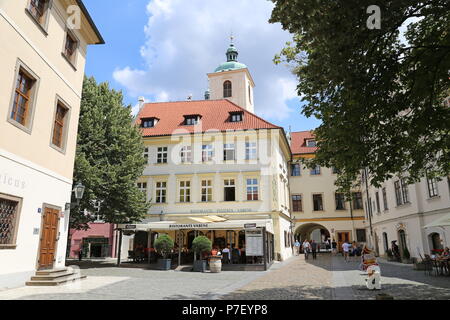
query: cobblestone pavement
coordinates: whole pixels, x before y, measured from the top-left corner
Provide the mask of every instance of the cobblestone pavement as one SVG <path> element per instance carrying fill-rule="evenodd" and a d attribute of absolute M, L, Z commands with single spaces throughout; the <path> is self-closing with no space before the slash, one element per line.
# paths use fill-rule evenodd
<path fill-rule="evenodd" d="M 268 299 L 284 300 L 315 299 L 360 300 L 374 300 L 378 294 L 383 293 L 391 295 L 397 300 L 416 299 L 420 300 L 435 299 L 450 300 L 450 277 L 436 276 L 427 275 L 422 271 L 413 270 L 412 265 L 394 264 L 380 261 L 382 290 L 368 290 L 365 286 L 365 274 L 358 270 L 359 260 L 345 262 L 342 256 L 332 257 L 328 254 L 320 254 L 316 260 L 305 260 L 303 255 L 295 257 L 288 264 L 281 268 L 265 275 L 230 294 L 225 295 L 220 299 L 247 299 L 251 300 Z"/>
<path fill-rule="evenodd" d="M 89 268 L 81 270 L 81 274 L 88 275 L 86 279 L 69 284 L 53 287 L 22 287 L 0 291 L 0 300 L 9 300 L 13 299 L 26 300 L 131 300 L 198 299 L 204 300 L 215 299 L 221 294 L 231 292 L 266 273 L 262 271 L 258 272 L 230 271 L 218 273 L 200 273 L 196 272 L 148 270 L 134 266 L 117 268 L 113 263 L 105 264 L 94 263 L 88 266 Z M 86 263 L 82 268 L 87 267 Z"/>
<path fill-rule="evenodd" d="M 194 272 L 149 270 L 130 265 L 118 268 L 112 263 L 83 263 L 81 273 L 89 277 L 84 280 L 57 287 L 24 287 L 0 291 L 0 300 L 9 300 L 13 299 L 28 300 L 32 299 L 41 300 L 107 300 L 111 299 L 118 300 L 193 299 L 207 300 L 212 299 L 255 300 L 266 299 L 270 300 L 337 299 L 371 300 L 376 298 L 376 294 L 387 293 L 397 299 L 450 299 L 450 277 L 434 276 L 425 275 L 424 271 L 416 271 L 409 265 L 381 262 L 382 291 L 369 291 L 364 284 L 364 274 L 358 270 L 359 261 L 344 262 L 342 256 L 332 257 L 328 254 L 320 254 L 316 260 L 305 260 L 303 255 L 294 257 L 282 263 L 274 263 L 270 270 L 265 272 L 239 271 L 227 271 L 219 273 L 198 273 Z"/>

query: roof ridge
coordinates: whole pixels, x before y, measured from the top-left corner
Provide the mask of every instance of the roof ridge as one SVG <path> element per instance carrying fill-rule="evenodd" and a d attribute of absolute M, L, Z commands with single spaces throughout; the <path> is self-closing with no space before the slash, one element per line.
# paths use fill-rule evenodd
<path fill-rule="evenodd" d="M 229 102 L 243 111 L 249 114 L 266 123 L 279 129 L 283 129 L 284 131 L 284 128 L 273 124 L 253 113 L 247 110 L 231 101 L 227 99 L 222 99 Z"/>
<path fill-rule="evenodd" d="M 202 102 L 215 101 L 228 100 L 226 99 L 210 99 L 206 100 L 202 99 L 204 100 L 179 100 L 175 101 L 157 102 L 148 102 L 143 105 L 146 106 L 144 105 L 160 104 L 177 103 L 185 102 L 187 103 L 198 102 Z"/>

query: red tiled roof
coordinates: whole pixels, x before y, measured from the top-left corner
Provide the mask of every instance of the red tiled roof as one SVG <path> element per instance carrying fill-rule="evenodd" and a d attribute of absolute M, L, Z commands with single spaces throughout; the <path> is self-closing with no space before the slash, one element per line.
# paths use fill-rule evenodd
<path fill-rule="evenodd" d="M 226 99 L 221 100 L 211 100 L 189 101 L 150 103 L 145 104 L 139 113 L 135 123 L 141 125 L 142 119 L 154 117 L 160 119 L 154 128 L 141 128 L 143 137 L 171 135 L 176 134 L 211 131 L 245 130 L 254 129 L 281 129 L 281 127 L 276 126 L 249 112 Z M 184 125 L 185 115 L 201 115 L 201 120 L 198 125 Z M 244 112 L 243 121 L 239 122 L 229 122 L 230 112 L 240 112 Z"/>
<path fill-rule="evenodd" d="M 317 147 L 307 147 L 306 144 L 306 139 L 313 139 L 315 138 L 313 132 L 314 131 L 303 131 L 299 132 L 292 132 L 291 135 L 291 150 L 292 154 L 306 154 L 315 153 L 317 149 Z"/>

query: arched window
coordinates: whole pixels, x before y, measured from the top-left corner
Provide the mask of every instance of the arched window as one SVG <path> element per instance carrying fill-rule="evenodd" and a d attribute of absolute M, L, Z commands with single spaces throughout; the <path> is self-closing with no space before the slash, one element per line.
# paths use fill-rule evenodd
<path fill-rule="evenodd" d="M 232 97 L 232 85 L 231 81 L 228 81 L 228 80 L 224 82 L 223 87 L 223 94 L 224 98 L 231 97 Z"/>

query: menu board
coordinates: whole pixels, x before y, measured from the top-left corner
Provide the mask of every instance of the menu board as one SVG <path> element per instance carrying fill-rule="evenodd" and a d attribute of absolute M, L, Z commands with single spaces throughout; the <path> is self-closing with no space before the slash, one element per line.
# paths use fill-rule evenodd
<path fill-rule="evenodd" d="M 254 229 L 252 230 L 246 230 L 245 233 L 246 252 L 246 256 L 264 256 L 264 248 L 263 233 L 261 229 Z"/>

